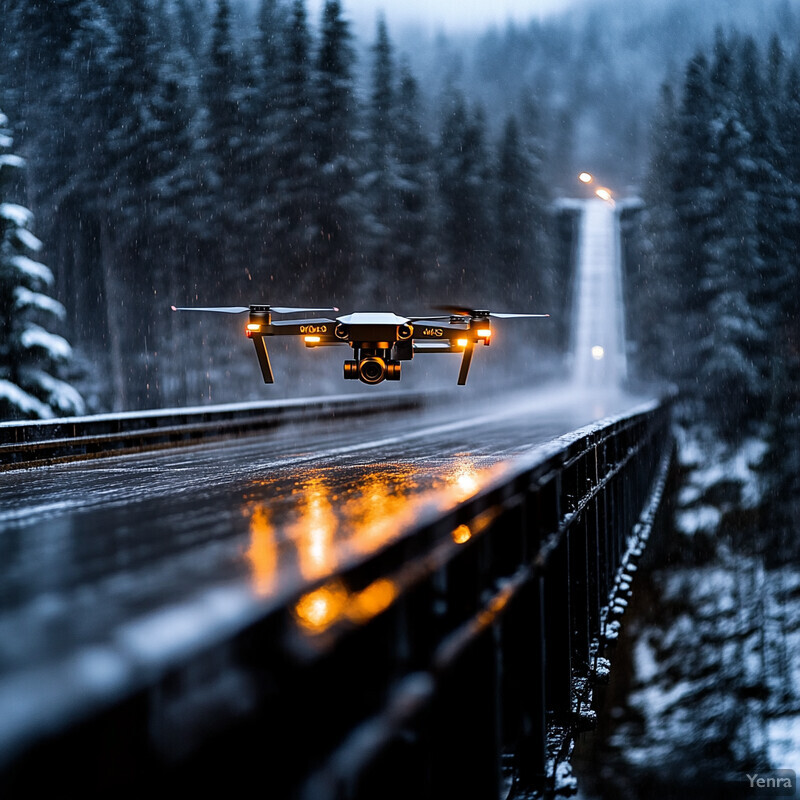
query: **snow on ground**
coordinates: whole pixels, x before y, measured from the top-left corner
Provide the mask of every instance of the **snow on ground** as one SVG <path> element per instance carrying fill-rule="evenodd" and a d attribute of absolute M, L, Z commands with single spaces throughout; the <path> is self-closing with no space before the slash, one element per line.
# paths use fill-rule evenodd
<path fill-rule="evenodd" d="M 736 446 L 726 445 L 699 427 L 689 431 L 679 426 L 676 431 L 679 463 L 685 471 L 685 479 L 678 493 L 678 506 L 675 525 L 678 531 L 689 537 L 702 533 L 713 535 L 719 530 L 726 512 L 735 509 L 754 509 L 763 501 L 766 489 L 764 479 L 758 470 L 768 449 L 768 443 L 759 437 L 749 437 Z"/>
<path fill-rule="evenodd" d="M 742 554 L 720 546 L 718 560 L 706 566 L 665 569 L 653 575 L 660 597 L 631 644 L 633 676 L 625 706 L 614 710 L 618 722 L 609 740 L 614 773 L 624 782 L 632 777 L 691 786 L 693 781 L 733 779 L 747 770 L 796 769 L 800 764 L 800 571 L 795 567 L 768 570 L 759 556 Z"/>
<path fill-rule="evenodd" d="M 712 534 L 718 529 L 722 516 L 720 510 L 713 506 L 707 506 L 701 505 L 696 507 L 677 512 L 676 515 L 676 526 L 679 531 L 688 536 L 692 536 L 700 532 Z"/>
<path fill-rule="evenodd" d="M 768 755 L 770 763 L 775 769 L 793 769 L 797 770 L 800 765 L 800 712 L 796 714 L 772 719 L 767 722 L 767 739 Z"/>

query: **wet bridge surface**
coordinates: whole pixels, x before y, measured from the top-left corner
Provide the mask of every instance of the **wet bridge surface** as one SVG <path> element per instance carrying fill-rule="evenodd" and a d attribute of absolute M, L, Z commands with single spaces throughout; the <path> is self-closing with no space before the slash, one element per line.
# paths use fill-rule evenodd
<path fill-rule="evenodd" d="M 625 396 L 585 397 L 559 389 L 473 404 L 448 403 L 445 407 L 362 419 L 330 420 L 279 429 L 264 435 L 177 450 L 144 453 L 6 473 L 0 477 L 0 705 L 0 750 L 73 703 L 83 704 L 85 694 L 112 690 L 128 682 L 134 674 L 195 645 L 266 603 L 277 603 L 304 583 L 325 576 L 349 560 L 378 549 L 431 508 L 446 508 L 477 492 L 491 469 L 545 441 L 633 402 Z"/>
<path fill-rule="evenodd" d="M 581 392 L 558 386 L 536 392 L 515 392 L 477 403 L 450 401 L 408 411 L 289 424 L 266 433 L 201 445 L 11 471 L 0 475 L 0 766 L 0 776 L 11 795 L 42 778 L 37 768 L 81 747 L 78 731 L 126 703 L 134 705 L 133 722 L 115 710 L 112 732 L 129 725 L 133 744 L 117 772 L 110 766 L 93 777 L 88 762 L 77 760 L 70 778 L 77 785 L 114 786 L 127 772 L 157 762 L 165 775 L 199 748 L 214 724 L 198 717 L 237 715 L 230 706 L 246 705 L 260 692 L 214 649 L 280 609 L 290 608 L 294 624 L 316 642 L 301 660 L 314 660 L 324 639 L 319 637 L 347 607 L 349 618 L 371 618 L 392 603 L 396 587 L 376 579 L 354 600 L 334 577 L 383 551 L 401 536 L 459 507 L 551 439 L 642 401 L 619 393 Z M 341 708 L 341 699 L 308 690 L 309 707 L 294 709 L 316 720 Z M 141 754 L 140 727 L 145 729 L 147 755 Z M 126 747 L 106 747 L 105 760 Z M 298 783 L 294 775 L 281 783 Z"/>

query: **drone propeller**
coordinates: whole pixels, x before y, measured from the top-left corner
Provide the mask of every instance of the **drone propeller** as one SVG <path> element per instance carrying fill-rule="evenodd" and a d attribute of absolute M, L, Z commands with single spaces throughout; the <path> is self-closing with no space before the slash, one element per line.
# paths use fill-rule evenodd
<path fill-rule="evenodd" d="M 194 311 L 211 312 L 235 314 L 244 313 L 250 311 L 250 307 L 188 307 L 180 308 L 182 307 L 171 306 L 173 311 Z M 272 312 L 282 314 L 313 312 L 338 311 L 338 307 L 314 308 L 284 307 L 275 307 L 271 306 L 267 308 Z"/>
<path fill-rule="evenodd" d="M 317 307 L 313 308 L 307 307 L 303 308 L 297 307 L 282 307 L 270 306 L 270 311 L 281 314 L 316 312 L 339 311 L 339 307 Z"/>
<path fill-rule="evenodd" d="M 212 312 L 234 314 L 244 313 L 250 311 L 249 307 L 177 307 L 173 305 L 171 308 L 174 311 L 189 311 Z"/>
<path fill-rule="evenodd" d="M 540 318 L 549 317 L 549 314 L 511 313 L 489 312 L 485 312 L 478 314 L 476 310 L 461 306 L 451 305 L 440 305 L 433 307 L 438 310 L 445 311 L 454 316 L 459 316 L 474 317 L 478 316 L 482 317 L 487 316 L 500 319 L 517 318 Z"/>
<path fill-rule="evenodd" d="M 504 319 L 511 318 L 545 318 L 551 316 L 548 314 L 514 313 L 510 313 L 490 312 L 489 317 Z"/>

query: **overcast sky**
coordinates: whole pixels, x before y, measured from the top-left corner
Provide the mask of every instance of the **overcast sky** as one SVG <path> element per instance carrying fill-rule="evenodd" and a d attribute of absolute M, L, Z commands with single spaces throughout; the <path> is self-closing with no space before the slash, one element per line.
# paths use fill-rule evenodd
<path fill-rule="evenodd" d="M 449 32 L 456 32 L 468 29 L 485 28 L 492 24 L 503 25 L 510 19 L 523 22 L 561 10 L 575 4 L 578 0 L 341 0 L 346 16 L 358 26 L 366 25 L 373 27 L 379 11 L 383 11 L 391 32 L 409 23 L 419 23 L 432 30 L 444 29 Z M 312 20 L 318 20 L 324 0 L 308 0 L 308 9 Z"/>

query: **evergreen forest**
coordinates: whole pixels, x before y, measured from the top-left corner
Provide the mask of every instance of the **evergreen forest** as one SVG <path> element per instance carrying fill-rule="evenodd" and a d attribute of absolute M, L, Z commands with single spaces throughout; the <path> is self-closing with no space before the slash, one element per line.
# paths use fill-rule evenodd
<path fill-rule="evenodd" d="M 796 0 L 614 0 L 580 3 L 561 15 L 472 34 L 391 30 L 380 16 L 369 30 L 350 24 L 346 1 L 328 0 L 313 20 L 300 0 L 0 0 L 0 420 L 265 398 L 257 364 L 237 322 L 171 313 L 170 305 L 317 305 L 414 315 L 446 303 L 552 314 L 552 324 L 529 328 L 524 349 L 511 353 L 515 377 L 563 379 L 569 342 L 573 220 L 557 201 L 580 193 L 576 173 L 586 168 L 630 203 L 622 213 L 626 325 L 632 390 L 675 387 L 680 476 L 673 533 L 659 569 L 652 574 L 618 659 L 630 661 L 595 767 L 597 796 L 628 797 L 711 795 L 717 775 L 795 765 L 800 746 L 798 519 L 800 496 L 800 16 Z M 274 355 L 283 383 L 269 397 L 342 391 L 340 358 L 325 363 L 325 377 L 288 345 Z"/>
<path fill-rule="evenodd" d="M 325 2 L 321 19 L 310 21 L 303 0 L 264 0 L 255 6 L 228 0 L 135 0 L 123 4 L 94 0 L 5 2 L 1 16 L 5 56 L 0 68 L 0 103 L 12 126 L 18 151 L 26 161 L 25 180 L 8 189 L 15 200 L 31 209 L 66 312 L 59 326 L 77 351 L 68 371 L 83 389 L 90 410 L 139 408 L 249 398 L 258 387 L 250 350 L 227 322 L 171 315 L 170 306 L 263 303 L 424 312 L 435 302 L 551 307 L 565 287 L 553 270 L 534 96 L 490 127 L 480 104 L 453 85 L 429 125 L 429 98 L 379 18 L 372 43 L 357 62 L 357 43 L 339 1 Z M 232 374 L 242 378 L 233 391 L 223 392 Z"/>

